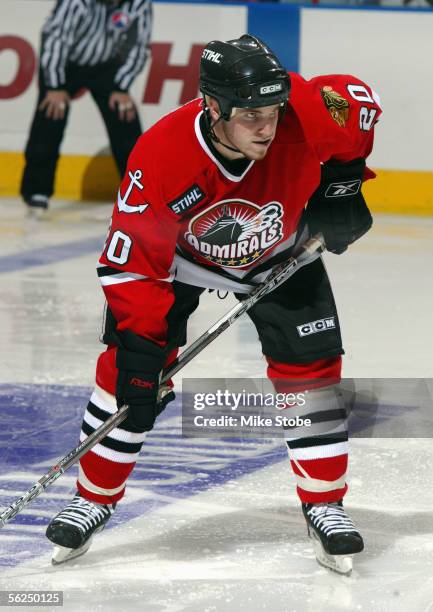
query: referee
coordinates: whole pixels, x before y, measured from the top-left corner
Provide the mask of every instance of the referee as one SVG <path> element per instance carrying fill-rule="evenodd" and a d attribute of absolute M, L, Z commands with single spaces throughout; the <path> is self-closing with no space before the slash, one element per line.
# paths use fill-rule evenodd
<path fill-rule="evenodd" d="M 55 8 L 43 27 L 41 45 L 38 101 L 25 151 L 26 162 L 21 185 L 21 195 L 30 209 L 46 209 L 53 191 L 55 172 L 68 115 L 71 98 L 82 88 L 88 89 L 100 111 L 108 133 L 111 149 L 120 174 L 124 175 L 128 156 L 142 130 L 134 103 L 128 91 L 134 79 L 145 66 L 152 23 L 152 9 L 151 0 L 57 0 Z"/>

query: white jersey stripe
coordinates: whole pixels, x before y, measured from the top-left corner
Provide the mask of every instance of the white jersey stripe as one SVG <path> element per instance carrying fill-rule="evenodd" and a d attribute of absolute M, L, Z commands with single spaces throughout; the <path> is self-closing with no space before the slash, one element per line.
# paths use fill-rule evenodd
<path fill-rule="evenodd" d="M 109 496 L 113 496 L 121 492 L 125 487 L 125 483 L 122 483 L 119 487 L 111 489 L 106 489 L 98 486 L 92 483 L 87 477 L 83 469 L 79 463 L 79 471 L 78 482 L 88 491 L 95 494 L 100 495 Z"/>
<path fill-rule="evenodd" d="M 303 448 L 288 449 L 289 457 L 298 460 L 310 460 L 340 456 L 348 453 L 349 449 L 348 442 L 341 442 L 337 443 Z"/>
<path fill-rule="evenodd" d="M 125 464 L 137 462 L 136 461 L 140 453 L 131 454 L 113 450 L 105 447 L 100 444 L 96 444 L 92 449 L 92 452 L 101 457 L 112 461 L 117 463 L 121 463 Z M 80 442 L 84 441 L 88 436 L 81 430 L 80 437 Z"/>
<path fill-rule="evenodd" d="M 146 432 L 142 433 L 130 432 L 124 429 L 114 428 L 106 437 L 122 442 L 135 444 L 144 442 L 146 436 Z M 90 426 L 94 429 L 99 428 L 104 422 L 95 417 L 86 410 L 84 416 L 84 421 Z"/>
<path fill-rule="evenodd" d="M 134 273 L 122 272 L 118 274 L 100 277 L 100 281 L 102 286 L 106 286 L 139 280 L 143 280 L 151 278 L 147 276 Z M 165 282 L 172 282 L 175 275 L 171 274 L 171 275 L 165 278 L 157 279 L 152 279 L 155 280 Z"/>
<path fill-rule="evenodd" d="M 299 487 L 306 491 L 317 493 L 321 493 L 343 488 L 346 483 L 346 479 L 345 474 L 337 480 L 331 481 L 327 481 L 313 478 L 309 476 L 306 478 L 302 476 L 295 474 L 296 480 Z"/>

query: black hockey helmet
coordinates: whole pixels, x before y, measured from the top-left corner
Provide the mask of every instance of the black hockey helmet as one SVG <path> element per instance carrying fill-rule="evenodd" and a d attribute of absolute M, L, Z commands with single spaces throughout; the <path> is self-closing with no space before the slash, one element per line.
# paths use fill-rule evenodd
<path fill-rule="evenodd" d="M 212 41 L 207 44 L 202 54 L 200 65 L 200 91 L 216 99 L 219 105 L 222 118 L 227 121 L 231 118 L 232 108 L 252 108 L 279 104 L 285 108 L 290 90 L 290 79 L 285 69 L 276 56 L 267 45 L 256 37 L 246 34 L 239 38 L 227 41 Z"/>

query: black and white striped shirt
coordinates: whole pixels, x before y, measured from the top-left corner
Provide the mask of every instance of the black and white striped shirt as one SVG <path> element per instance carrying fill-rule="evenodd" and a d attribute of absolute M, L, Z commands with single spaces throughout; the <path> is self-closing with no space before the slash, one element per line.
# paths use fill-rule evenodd
<path fill-rule="evenodd" d="M 152 7 L 151 0 L 123 0 L 114 6 L 95 0 L 57 0 L 56 6 L 43 27 L 40 63 L 45 84 L 48 89 L 62 89 L 65 84 L 65 69 L 68 61 L 83 66 L 94 66 L 114 59 L 119 65 L 114 77 L 114 87 L 120 91 L 127 91 L 134 79 L 143 68 L 148 54 L 148 46 L 152 24 Z"/>

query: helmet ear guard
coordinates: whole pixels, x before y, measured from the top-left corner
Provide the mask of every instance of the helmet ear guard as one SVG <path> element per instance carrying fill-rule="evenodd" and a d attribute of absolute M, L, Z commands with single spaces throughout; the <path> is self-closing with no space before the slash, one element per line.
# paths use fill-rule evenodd
<path fill-rule="evenodd" d="M 200 89 L 203 94 L 208 95 L 217 100 L 221 113 L 221 117 L 226 121 L 230 120 L 233 108 L 254 108 L 279 104 L 284 112 L 290 90 L 290 79 L 285 69 L 272 51 L 259 39 L 250 35 L 244 35 L 239 38 L 225 42 L 221 41 L 211 41 L 204 49 L 200 64 Z"/>

